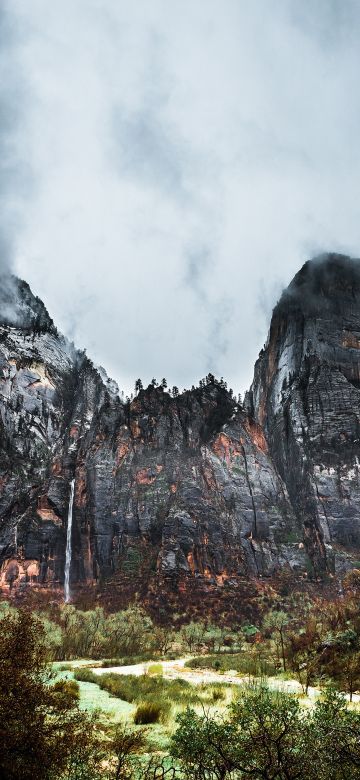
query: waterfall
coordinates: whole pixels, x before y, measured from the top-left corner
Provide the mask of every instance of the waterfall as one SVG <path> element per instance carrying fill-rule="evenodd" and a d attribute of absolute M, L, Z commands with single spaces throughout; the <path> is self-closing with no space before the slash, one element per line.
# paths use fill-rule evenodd
<path fill-rule="evenodd" d="M 72 551 L 71 544 L 72 525 L 73 505 L 75 483 L 75 479 L 73 479 L 70 484 L 70 494 L 68 511 L 67 534 L 66 547 L 65 570 L 64 593 L 65 603 L 69 602 L 70 598 L 70 571 Z"/>

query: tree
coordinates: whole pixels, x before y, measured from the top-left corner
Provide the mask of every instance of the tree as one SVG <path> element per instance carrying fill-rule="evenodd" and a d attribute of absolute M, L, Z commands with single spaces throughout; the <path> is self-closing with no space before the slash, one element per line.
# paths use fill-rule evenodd
<path fill-rule="evenodd" d="M 290 667 L 295 673 L 306 695 L 311 683 L 319 670 L 321 658 L 319 654 L 319 648 L 321 644 L 323 626 L 315 614 L 307 616 L 304 627 L 297 631 L 288 632 L 288 654 Z"/>
<path fill-rule="evenodd" d="M 134 777 L 133 766 L 133 758 L 142 752 L 146 743 L 145 736 L 146 730 L 142 729 L 135 731 L 130 729 L 125 725 L 119 725 L 116 730 L 111 743 L 111 751 L 115 756 L 114 780 L 130 780 Z"/>
<path fill-rule="evenodd" d="M 332 678 L 339 689 L 349 694 L 350 701 L 352 701 L 353 694 L 360 686 L 360 657 L 359 638 L 357 633 L 352 628 L 348 628 L 338 633 L 328 636 L 319 649 L 321 653 L 320 659 L 322 669 Z"/>
<path fill-rule="evenodd" d="M 140 378 L 138 378 L 135 383 L 135 392 L 136 396 L 142 389 L 143 391 L 143 384 Z"/>
<path fill-rule="evenodd" d="M 263 628 L 277 637 L 280 648 L 283 666 L 283 670 L 286 671 L 285 641 L 285 630 L 289 622 L 289 617 L 284 611 L 274 611 L 269 612 L 265 617 L 263 623 Z"/>
<path fill-rule="evenodd" d="M 312 748 L 313 761 L 319 780 L 358 780 L 360 776 L 360 716 L 358 712 L 353 712 L 347 708 L 345 699 L 330 687 L 321 700 L 317 701 L 310 722 L 309 737 Z"/>
<path fill-rule="evenodd" d="M 174 398 L 177 398 L 179 395 L 179 390 L 177 386 L 173 386 L 172 390 L 172 394 Z"/>
<path fill-rule="evenodd" d="M 303 780 L 304 758 L 298 751 L 303 742 L 302 734 L 303 730 L 298 702 L 292 696 L 273 693 L 263 687 L 246 689 L 230 709 L 227 718 L 220 720 L 206 714 L 200 715 L 189 709 L 185 713 L 178 716 L 178 728 L 172 740 L 172 754 L 181 761 L 186 774 L 196 780 L 224 780 L 228 778 L 252 778 L 256 780 Z"/>
<path fill-rule="evenodd" d="M 209 651 L 213 652 L 220 652 L 222 646 L 224 642 L 225 631 L 218 626 L 209 624 L 207 626 L 202 638 L 203 642 Z"/>
<path fill-rule="evenodd" d="M 161 387 L 164 389 L 168 388 L 167 387 L 167 382 L 166 378 L 163 378 L 161 382 Z"/>
<path fill-rule="evenodd" d="M 180 632 L 182 640 L 187 647 L 190 653 L 195 649 L 199 649 L 203 641 L 205 630 L 204 625 L 200 622 L 191 622 L 187 625 L 182 627 Z"/>
<path fill-rule="evenodd" d="M 177 717 L 178 727 L 171 740 L 171 753 L 180 763 L 186 777 L 196 780 L 360 780 L 360 714 L 348 710 L 342 697 L 330 689 L 312 710 L 302 710 L 297 699 L 288 694 L 270 691 L 264 685 L 243 690 L 238 699 L 228 708 L 227 715 L 221 719 L 205 713 L 200 715 L 189 708 Z"/>
<path fill-rule="evenodd" d="M 95 745 L 94 721 L 79 710 L 77 698 L 72 690 L 65 683 L 53 685 L 47 668 L 47 650 L 44 629 L 40 620 L 21 609 L 18 613 L 5 613 L 1 620 L 0 643 L 0 776 L 5 780 L 33 780 L 37 778 L 48 780 L 59 777 L 67 770 L 68 777 L 75 777 L 70 771 L 80 755 L 86 753 L 88 761 Z M 99 753 L 96 745 L 95 755 Z"/>
<path fill-rule="evenodd" d="M 161 656 L 162 655 L 166 654 L 171 648 L 175 638 L 175 633 L 170 629 L 166 627 L 162 627 L 156 626 L 153 631 L 153 644 L 156 651 L 160 652 Z"/>
<path fill-rule="evenodd" d="M 127 610 L 110 615 L 106 624 L 106 629 L 109 635 L 109 641 L 108 648 L 111 654 L 133 655 L 143 652 L 151 647 L 153 631 L 153 624 L 151 619 L 144 610 L 135 605 L 128 607 Z"/>

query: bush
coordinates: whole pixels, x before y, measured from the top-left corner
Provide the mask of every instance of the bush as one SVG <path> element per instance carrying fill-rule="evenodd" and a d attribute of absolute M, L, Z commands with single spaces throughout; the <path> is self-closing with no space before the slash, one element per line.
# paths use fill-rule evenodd
<path fill-rule="evenodd" d="M 113 658 L 111 659 L 107 659 L 102 661 L 101 666 L 102 668 L 117 667 L 124 665 L 124 659 L 120 658 Z"/>
<path fill-rule="evenodd" d="M 166 720 L 170 712 L 171 707 L 170 702 L 164 701 L 146 701 L 139 703 L 134 714 L 134 723 L 137 725 L 142 725 L 163 722 Z"/>
<path fill-rule="evenodd" d="M 99 684 L 99 678 L 91 669 L 85 668 L 79 669 L 74 669 L 74 680 L 84 682 L 89 682 Z"/>
<path fill-rule="evenodd" d="M 213 688 L 212 691 L 212 699 L 214 703 L 225 700 L 225 693 L 223 689 L 224 688 Z"/>
<path fill-rule="evenodd" d="M 153 675 L 163 675 L 163 668 L 162 664 L 158 663 L 159 664 L 153 663 L 155 664 L 150 664 L 147 670 L 148 674 Z"/>
<path fill-rule="evenodd" d="M 54 683 L 53 688 L 54 692 L 58 692 L 63 694 L 74 700 L 79 700 L 80 696 L 80 691 L 78 683 L 75 679 L 64 679 L 62 680 L 58 680 Z"/>
<path fill-rule="evenodd" d="M 265 686 L 251 686 L 242 690 L 238 698 L 228 709 L 226 715 L 221 718 L 212 716 L 205 712 L 199 714 L 189 708 L 177 717 L 178 727 L 171 740 L 171 754 L 178 760 L 184 777 L 230 780 L 234 778 L 252 778 L 256 780 L 263 778 L 314 780 L 354 780 L 359 777 L 360 714 L 348 709 L 346 700 L 330 689 L 325 692 L 323 698 L 315 703 L 314 707 L 304 712 L 296 698 L 288 694 L 270 691 Z"/>
<path fill-rule="evenodd" d="M 274 676 L 277 672 L 277 668 L 274 660 L 261 657 L 254 654 L 248 654 L 240 653 L 234 654 L 225 653 L 218 655 L 201 656 L 190 659 L 185 662 L 185 667 L 196 669 L 212 669 L 223 672 L 228 672 L 233 670 L 241 674 L 249 674 L 253 676 Z"/>

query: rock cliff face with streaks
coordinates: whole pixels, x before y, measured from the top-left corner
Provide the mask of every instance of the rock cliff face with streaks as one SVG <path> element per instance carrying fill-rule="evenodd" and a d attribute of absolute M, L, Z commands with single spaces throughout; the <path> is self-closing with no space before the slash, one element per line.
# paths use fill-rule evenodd
<path fill-rule="evenodd" d="M 273 313 L 268 341 L 256 364 L 254 380 L 248 399 L 249 412 L 263 428 L 275 464 L 287 487 L 291 503 L 304 530 L 304 541 L 316 573 L 327 571 L 339 573 L 354 560 L 360 558 L 360 339 L 360 262 L 333 253 L 306 263 L 283 294 Z"/>
<path fill-rule="evenodd" d="M 300 577 L 344 570 L 360 557 L 359 428 L 360 271 L 357 262 L 334 255 L 304 265 L 275 308 L 267 344 L 256 363 L 254 381 L 244 408 L 236 403 L 224 385 L 210 376 L 200 387 L 173 397 L 165 388 L 149 386 L 128 403 L 120 399 L 116 385 L 59 334 L 41 301 L 33 296 L 27 284 L 14 278 L 0 280 L 0 587 L 15 590 L 36 586 L 59 588 L 63 586 L 70 481 L 75 478 L 71 573 L 72 588 L 139 578 L 163 588 L 176 586 L 180 579 L 197 580 L 215 587 L 243 578 L 271 576 L 285 568 Z"/>

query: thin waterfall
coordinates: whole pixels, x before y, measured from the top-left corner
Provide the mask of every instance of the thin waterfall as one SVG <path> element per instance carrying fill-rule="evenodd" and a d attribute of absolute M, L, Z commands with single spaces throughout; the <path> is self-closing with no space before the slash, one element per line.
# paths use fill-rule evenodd
<path fill-rule="evenodd" d="M 73 504 L 74 497 L 75 479 L 72 479 L 70 486 L 70 494 L 68 511 L 67 534 L 66 547 L 65 570 L 64 595 L 65 603 L 69 602 L 70 598 L 70 571 L 72 552 L 71 542 L 72 528 Z"/>

